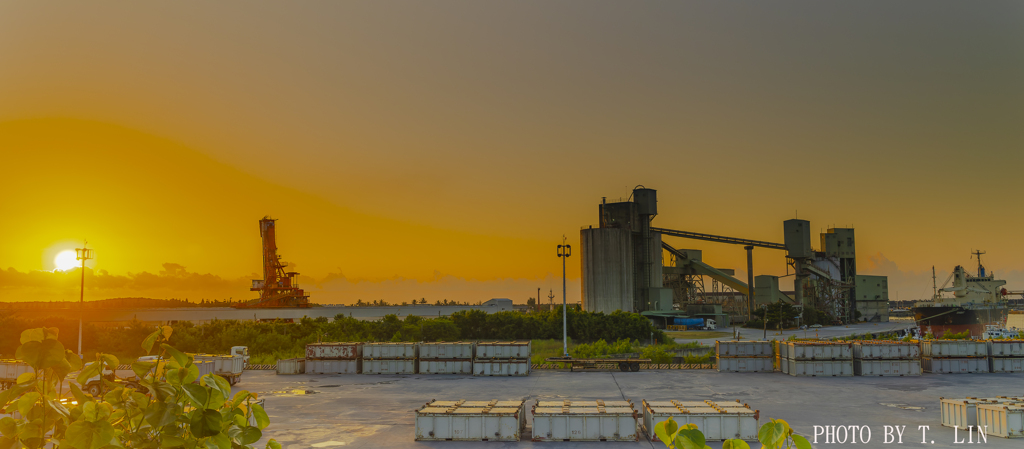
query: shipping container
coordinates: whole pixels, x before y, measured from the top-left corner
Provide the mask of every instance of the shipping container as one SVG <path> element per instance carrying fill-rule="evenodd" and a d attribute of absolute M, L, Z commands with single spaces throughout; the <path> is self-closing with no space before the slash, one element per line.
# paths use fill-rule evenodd
<path fill-rule="evenodd" d="M 740 404 L 732 403 L 725 403 L 723 407 L 713 403 L 674 401 L 657 401 L 649 402 L 645 400 L 643 404 L 643 428 L 651 441 L 659 441 L 653 428 L 659 423 L 671 418 L 680 426 L 691 423 L 696 425 L 708 440 L 718 441 L 728 439 L 756 440 L 759 428 L 758 423 L 759 413 Z"/>
<path fill-rule="evenodd" d="M 993 357 L 989 359 L 990 365 L 990 372 L 995 373 L 1017 373 L 1024 372 L 1024 358 L 1010 357 Z"/>
<path fill-rule="evenodd" d="M 717 366 L 718 372 L 744 372 L 753 373 L 774 372 L 774 363 L 775 359 L 770 357 L 726 357 L 717 359 Z"/>
<path fill-rule="evenodd" d="M 996 357 L 1024 357 L 1024 341 L 1018 340 L 988 340 L 989 351 L 989 355 Z"/>
<path fill-rule="evenodd" d="M 416 411 L 415 428 L 415 441 L 519 441 L 526 424 L 524 401 L 432 401 Z M 480 402 L 484 405 L 475 405 Z"/>
<path fill-rule="evenodd" d="M 223 355 L 201 354 L 191 354 L 195 361 L 213 362 L 214 371 L 216 374 L 228 380 L 231 385 L 234 385 L 240 381 L 245 366 L 244 356 L 240 355 Z"/>
<path fill-rule="evenodd" d="M 533 408 L 533 441 L 639 441 L 639 435 L 636 412 L 631 403 L 624 401 L 565 401 L 559 406 L 544 406 L 547 402 L 541 401 Z"/>
<path fill-rule="evenodd" d="M 386 343 L 365 343 L 362 347 L 362 358 L 365 360 L 373 359 L 390 360 L 411 360 L 417 358 L 417 344 L 410 342 L 388 342 Z"/>
<path fill-rule="evenodd" d="M 473 374 L 473 362 L 470 360 L 455 360 L 435 359 L 429 360 L 421 358 L 418 362 L 418 372 L 421 374 L 465 374 L 469 375 Z"/>
<path fill-rule="evenodd" d="M 476 359 L 473 363 L 473 376 L 528 376 L 530 373 L 531 362 L 528 360 L 484 360 Z"/>
<path fill-rule="evenodd" d="M 474 344 L 471 342 L 432 342 L 428 343 L 419 343 L 419 359 L 472 359 L 474 356 Z"/>
<path fill-rule="evenodd" d="M 980 402 L 976 399 L 972 398 L 952 398 L 948 399 L 940 397 L 940 403 L 941 425 L 948 427 L 954 427 L 963 430 L 967 430 L 969 426 L 977 426 L 977 422 L 976 405 Z"/>
<path fill-rule="evenodd" d="M 27 373 L 34 372 L 32 367 L 26 363 L 22 361 L 14 359 L 7 359 L 3 360 L 0 360 L 0 386 L 3 390 L 9 388 L 17 383 L 17 378 L 21 375 Z"/>
<path fill-rule="evenodd" d="M 841 360 L 853 360 L 853 345 L 850 343 L 782 342 L 779 346 L 785 346 L 785 350 L 780 348 L 780 353 L 784 353 L 783 359 L 797 360 L 801 361 L 812 360 L 818 361 Z"/>
<path fill-rule="evenodd" d="M 416 360 L 377 359 L 364 359 L 362 362 L 362 374 L 416 374 Z"/>
<path fill-rule="evenodd" d="M 277 361 L 276 368 L 276 374 L 283 375 L 304 374 L 306 361 L 302 358 L 293 358 L 291 359 L 282 359 Z"/>
<path fill-rule="evenodd" d="M 854 342 L 853 347 L 854 359 L 873 360 L 900 360 L 907 359 L 911 360 L 920 359 L 921 355 L 921 350 L 919 342 L 901 342 L 895 341 L 875 342 L 866 341 L 862 342 Z"/>
<path fill-rule="evenodd" d="M 769 357 L 773 356 L 773 342 L 769 341 L 716 341 L 716 353 L 719 358 L 728 357 Z"/>
<path fill-rule="evenodd" d="M 203 361 L 197 360 L 192 363 L 197 366 L 199 373 L 196 382 L 197 384 L 203 376 L 209 374 L 219 374 L 215 371 L 216 367 L 215 362 L 209 361 Z"/>
<path fill-rule="evenodd" d="M 313 360 L 307 359 L 305 363 L 305 374 L 357 374 L 361 372 L 362 364 L 362 360 L 358 359 L 340 360 Z"/>
<path fill-rule="evenodd" d="M 306 345 L 306 360 L 350 360 L 359 358 L 362 355 L 361 350 L 363 343 L 355 342 L 324 342 L 320 343 L 312 343 Z"/>
<path fill-rule="evenodd" d="M 490 342 L 480 342 L 476 344 L 475 359 L 529 359 L 531 356 L 531 341 L 494 341 Z"/>
<path fill-rule="evenodd" d="M 782 364 L 787 365 L 788 374 L 792 376 L 805 377 L 840 377 L 853 376 L 853 360 L 782 360 Z"/>
<path fill-rule="evenodd" d="M 923 357 L 956 357 L 960 358 L 967 357 L 988 357 L 988 346 L 986 342 L 982 341 L 950 340 L 927 340 L 922 342 L 922 350 L 921 352 Z"/>
<path fill-rule="evenodd" d="M 922 359 L 922 368 L 924 372 L 940 374 L 975 373 L 989 373 L 988 358 L 934 358 L 926 357 Z"/>
<path fill-rule="evenodd" d="M 986 404 L 980 403 L 976 405 L 977 421 L 977 426 L 988 434 L 1005 438 L 1020 438 L 1024 437 L 1024 405 L 1020 404 Z"/>
<path fill-rule="evenodd" d="M 854 359 L 854 375 L 859 376 L 920 376 L 922 372 L 920 360 L 858 360 Z"/>

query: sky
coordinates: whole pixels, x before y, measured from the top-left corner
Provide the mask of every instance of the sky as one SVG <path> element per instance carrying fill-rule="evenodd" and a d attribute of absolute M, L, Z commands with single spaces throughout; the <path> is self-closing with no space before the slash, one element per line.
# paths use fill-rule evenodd
<path fill-rule="evenodd" d="M 319 303 L 365 300 L 524 298 L 561 289 L 561 266 L 554 249 L 564 235 L 577 246 L 580 228 L 596 224 L 600 198 L 626 198 L 636 184 L 659 190 L 659 227 L 781 242 L 783 219 L 809 219 L 813 229 L 853 226 L 857 233 L 859 272 L 889 275 L 892 298 L 915 299 L 930 295 L 932 265 L 943 275 L 959 264 L 972 266 L 971 249 L 986 250 L 985 265 L 1020 291 L 1024 285 L 1020 166 L 1024 166 L 1024 3 L 1013 1 L 974 3 L 937 1 L 615 2 L 254 2 L 0 2 L 0 148 L 8 168 L 0 181 L 0 300 L 77 300 L 70 273 L 51 273 L 54 255 L 88 240 L 98 256 L 90 264 L 90 298 L 119 296 L 249 298 L 248 280 L 260 277 L 258 220 L 268 214 L 278 219 L 280 251 Z M 705 261 L 746 274 L 742 247 L 671 239 L 675 247 L 703 249 Z M 755 274 L 786 274 L 783 254 L 755 250 Z M 568 259 L 568 299 L 579 300 L 579 258 Z"/>

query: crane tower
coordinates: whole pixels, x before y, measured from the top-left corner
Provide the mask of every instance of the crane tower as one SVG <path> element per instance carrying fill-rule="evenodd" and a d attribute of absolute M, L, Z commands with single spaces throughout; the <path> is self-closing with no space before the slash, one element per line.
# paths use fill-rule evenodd
<path fill-rule="evenodd" d="M 267 216 L 260 220 L 260 233 L 262 240 L 263 264 L 264 280 L 253 280 L 250 291 L 257 291 L 261 293 L 259 298 L 235 305 L 236 308 L 272 308 L 295 307 L 309 307 L 308 295 L 299 287 L 296 278 L 299 273 L 285 270 L 287 264 L 281 261 L 281 257 L 277 253 L 275 226 L 275 220 Z"/>

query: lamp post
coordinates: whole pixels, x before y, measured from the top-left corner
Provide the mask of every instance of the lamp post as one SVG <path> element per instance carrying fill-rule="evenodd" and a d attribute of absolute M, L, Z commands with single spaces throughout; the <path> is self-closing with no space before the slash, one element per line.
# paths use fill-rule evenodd
<path fill-rule="evenodd" d="M 87 248 L 87 241 L 83 243 L 83 248 L 76 248 L 76 260 L 81 260 L 82 263 L 81 268 L 80 304 L 80 317 L 78 339 L 78 356 L 82 358 L 82 335 L 83 321 L 82 317 L 84 312 L 84 285 L 85 261 L 94 258 L 94 254 L 93 250 Z"/>
<path fill-rule="evenodd" d="M 562 259 L 563 271 L 563 356 L 568 357 L 569 355 L 567 349 L 567 318 L 566 285 L 566 258 L 571 255 L 571 245 L 565 244 L 566 238 L 563 234 L 563 244 L 557 246 L 557 255 Z"/>

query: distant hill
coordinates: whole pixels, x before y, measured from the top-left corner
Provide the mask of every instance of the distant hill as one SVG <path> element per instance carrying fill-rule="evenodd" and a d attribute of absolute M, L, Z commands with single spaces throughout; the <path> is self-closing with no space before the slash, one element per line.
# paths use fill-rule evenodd
<path fill-rule="evenodd" d="M 231 305 L 231 301 L 217 300 L 209 300 L 193 301 L 174 299 L 160 299 L 135 297 L 127 298 L 113 298 L 84 302 L 83 306 L 88 309 L 103 308 L 170 308 L 193 307 L 227 307 Z M 78 301 L 60 301 L 54 302 L 32 301 L 24 302 L 0 302 L 0 309 L 35 309 L 58 308 L 74 308 L 79 306 Z"/>

